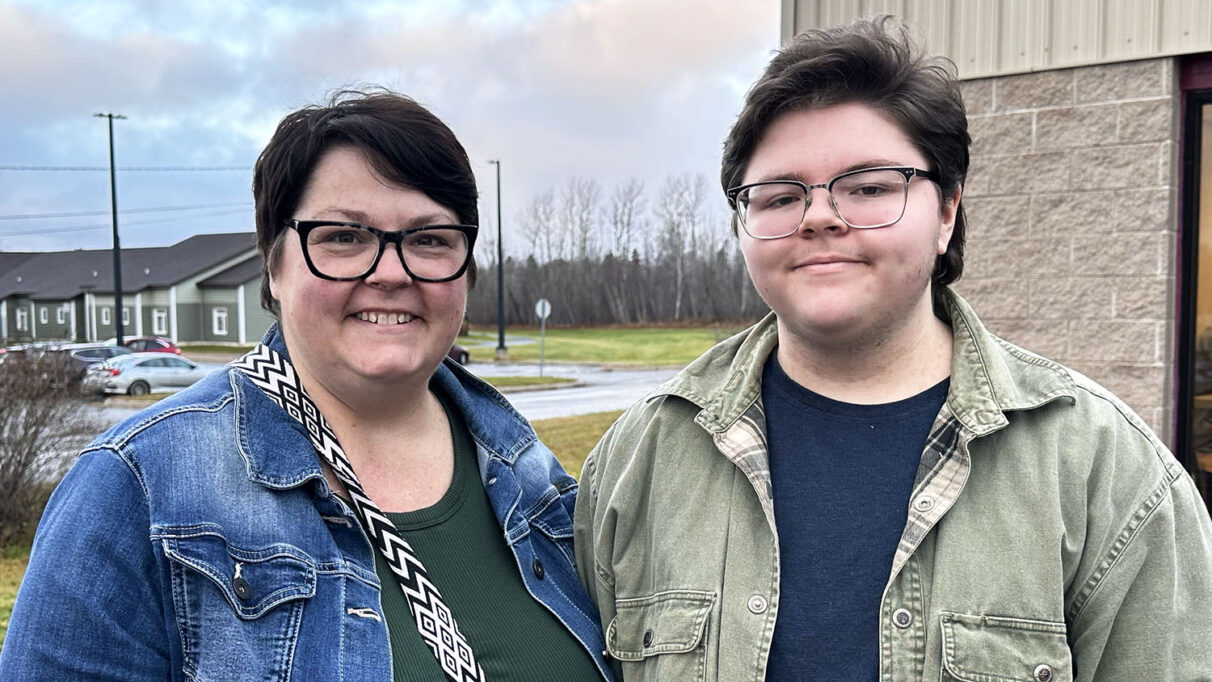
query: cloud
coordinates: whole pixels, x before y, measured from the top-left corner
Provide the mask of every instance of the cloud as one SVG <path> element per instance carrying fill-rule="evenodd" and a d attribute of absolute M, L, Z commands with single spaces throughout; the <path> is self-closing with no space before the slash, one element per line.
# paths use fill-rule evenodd
<path fill-rule="evenodd" d="M 0 4 L 0 38 L 9 57 L 0 63 L 0 84 L 18 96 L 0 101 L 0 163 L 99 164 L 108 160 L 104 124 L 90 115 L 106 108 L 129 116 L 115 125 L 120 165 L 250 165 L 283 114 L 322 99 L 335 88 L 375 82 L 413 95 L 451 125 L 467 147 L 481 179 L 496 182 L 486 159 L 502 158 L 505 222 L 531 195 L 574 176 L 595 177 L 606 187 L 635 175 L 655 188 L 669 173 L 696 172 L 715 178 L 722 138 L 778 38 L 778 0 L 744 3 L 721 0 L 583 0 L 571 2 L 299 2 L 258 4 L 227 0 L 210 3 L 181 3 L 148 0 L 108 3 Z M 0 190 L 0 214 L 37 210 L 43 200 L 42 211 L 107 206 L 107 194 L 97 194 L 95 178 L 3 177 L 10 187 Z M 158 195 L 189 203 L 248 200 L 247 177 L 163 176 L 119 179 L 122 204 L 156 203 Z M 164 227 L 146 237 L 167 243 L 211 225 L 202 220 Z M 0 249 L 17 242 L 2 235 L 16 226 L 0 222 Z M 482 185 L 482 195 L 492 198 L 496 185 Z"/>

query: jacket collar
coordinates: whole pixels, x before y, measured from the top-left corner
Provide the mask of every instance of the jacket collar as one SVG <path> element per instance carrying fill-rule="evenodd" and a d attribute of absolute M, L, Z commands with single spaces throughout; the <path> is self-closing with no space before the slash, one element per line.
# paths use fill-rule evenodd
<path fill-rule="evenodd" d="M 229 371 L 236 409 L 240 451 L 245 460 L 250 480 L 272 488 L 290 488 L 323 476 L 319 461 L 304 426 L 289 415 L 239 371 Z M 446 360 L 436 371 L 431 381 L 449 396 L 464 416 L 480 452 L 513 464 L 519 455 L 537 439 L 534 431 L 499 392 L 452 361 Z M 278 325 L 273 323 L 260 342 L 289 358 L 289 352 Z"/>
<path fill-rule="evenodd" d="M 1076 388 L 1073 378 L 1063 366 L 1017 347 L 995 336 L 987 330 L 966 301 L 948 287 L 942 287 L 940 299 L 953 333 L 952 377 L 947 403 L 961 424 L 979 436 L 994 431 L 1008 423 L 1005 412 L 1032 409 L 1061 397 L 1076 398 Z M 653 396 L 674 395 L 690 401 L 702 408 L 695 420 L 711 433 L 723 433 L 760 398 L 762 367 L 777 344 L 776 316 L 772 313 L 750 328 L 719 344 L 689 365 L 675 377 L 654 391 Z"/>

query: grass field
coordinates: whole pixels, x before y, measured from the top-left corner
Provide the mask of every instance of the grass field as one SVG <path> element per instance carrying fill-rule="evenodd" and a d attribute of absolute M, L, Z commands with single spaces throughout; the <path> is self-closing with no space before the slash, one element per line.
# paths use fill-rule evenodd
<path fill-rule="evenodd" d="M 539 420 L 532 423 L 542 440 L 550 447 L 566 470 L 578 479 L 584 459 L 606 430 L 622 412 L 611 411 L 580 416 Z M 0 647 L 2 647 L 16 593 L 28 561 L 29 547 L 10 547 L 0 554 Z M 516 377 L 520 379 L 534 379 L 523 377 Z M 555 377 L 545 377 L 549 379 L 560 379 Z"/>
<path fill-rule="evenodd" d="M 538 386 L 555 385 L 569 383 L 575 382 L 575 379 L 569 377 L 547 376 L 540 377 L 536 376 L 483 376 L 482 379 L 491 385 L 499 389 L 523 386 Z"/>
<path fill-rule="evenodd" d="M 568 361 L 592 363 L 621 363 L 639 365 L 686 365 L 717 342 L 726 338 L 737 330 L 730 328 L 641 328 L 620 327 L 604 328 L 547 329 L 544 359 L 551 361 Z M 539 361 L 540 345 L 536 343 L 509 346 L 509 360 Z M 538 339 L 539 329 L 510 329 L 509 332 Z M 474 349 L 472 353 L 473 358 L 488 361 L 491 357 L 491 349 Z"/>
<path fill-rule="evenodd" d="M 586 456 L 613 422 L 621 415 L 622 410 L 595 413 L 577 416 L 537 420 L 532 423 L 538 436 L 554 453 L 569 474 L 578 479 Z"/>

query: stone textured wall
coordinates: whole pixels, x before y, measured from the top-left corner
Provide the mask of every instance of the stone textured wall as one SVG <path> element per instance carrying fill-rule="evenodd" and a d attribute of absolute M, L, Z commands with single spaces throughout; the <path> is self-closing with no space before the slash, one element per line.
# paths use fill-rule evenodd
<path fill-rule="evenodd" d="M 969 222 L 965 274 L 955 288 L 969 299 L 992 331 L 1017 344 L 1075 368 L 1119 395 L 1168 443 L 1172 443 L 1173 364 L 1174 360 L 1179 104 L 1172 59 L 1156 59 L 968 81 L 963 86 L 973 142 L 973 156 L 964 197 Z"/>

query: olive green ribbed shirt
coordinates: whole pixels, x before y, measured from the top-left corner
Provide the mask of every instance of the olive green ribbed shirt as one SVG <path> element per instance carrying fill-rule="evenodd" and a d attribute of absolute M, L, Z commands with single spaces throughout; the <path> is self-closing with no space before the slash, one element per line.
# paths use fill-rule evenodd
<path fill-rule="evenodd" d="M 412 512 L 387 514 L 424 565 L 432 582 L 437 586 L 489 681 L 515 680 L 521 682 L 596 680 L 601 679 L 589 654 L 553 614 L 528 593 L 477 474 L 476 451 L 462 414 L 439 393 L 451 425 L 455 462 L 453 480 L 445 495 L 433 506 Z M 437 661 L 421 639 L 398 582 L 379 550 L 375 552 L 376 572 L 383 585 L 382 607 L 389 629 L 394 682 L 430 681 L 439 682 L 445 679 Z"/>

